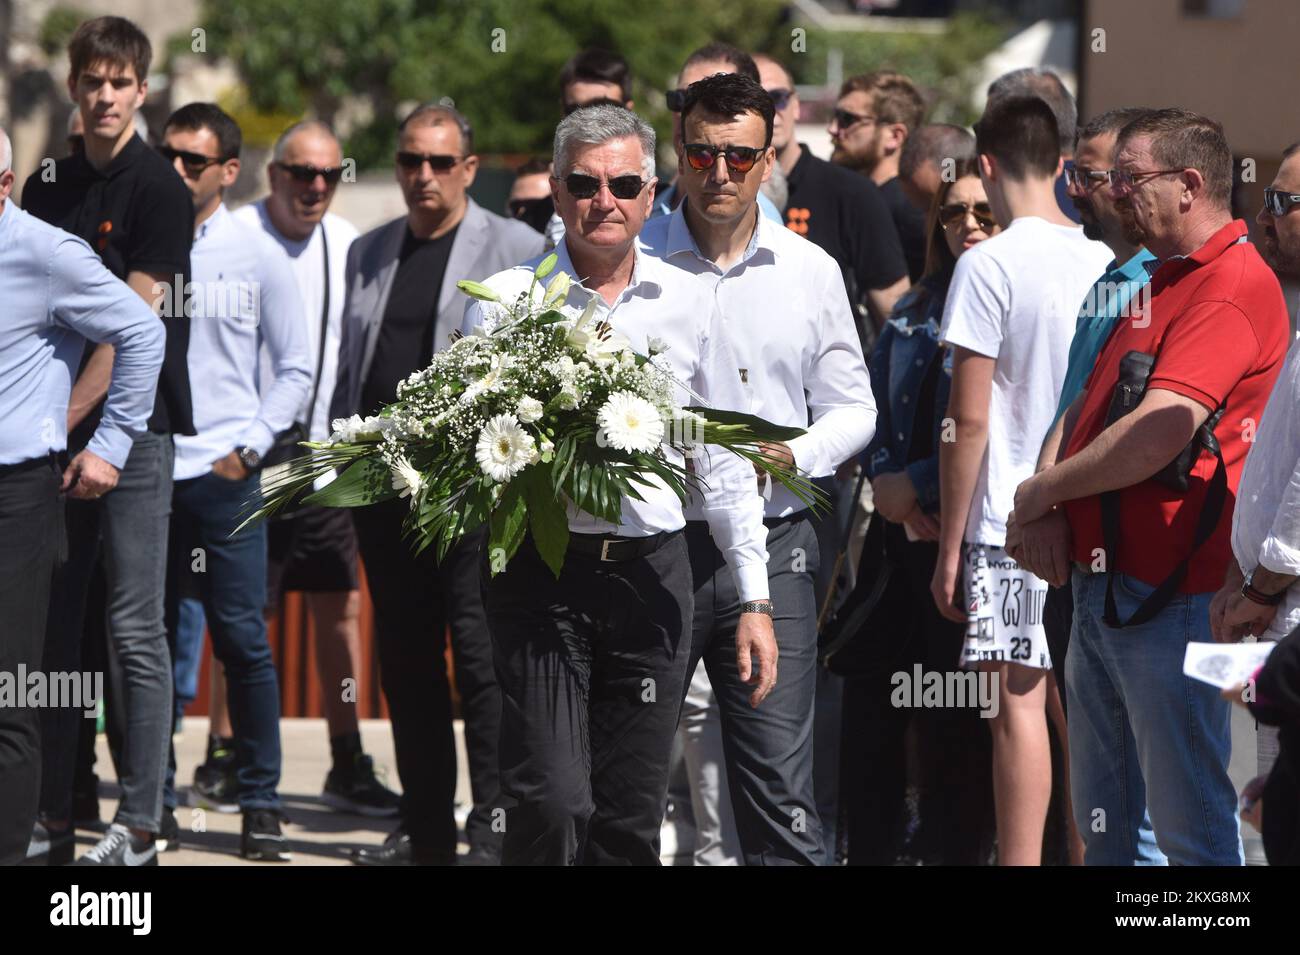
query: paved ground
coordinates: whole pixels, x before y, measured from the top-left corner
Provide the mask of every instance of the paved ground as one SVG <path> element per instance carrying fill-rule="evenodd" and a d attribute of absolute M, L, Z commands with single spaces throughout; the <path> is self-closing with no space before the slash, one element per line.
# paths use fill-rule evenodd
<path fill-rule="evenodd" d="M 285 828 L 294 852 L 292 865 L 348 865 L 347 850 L 380 843 L 396 821 L 340 814 L 323 805 L 319 799 L 330 758 L 324 719 L 288 719 L 281 721 L 284 768 L 280 791 L 291 823 Z M 182 829 L 182 850 L 163 855 L 163 865 L 267 865 L 246 862 L 238 857 L 240 816 L 180 807 L 177 816 Z M 1233 710 L 1233 755 L 1229 772 L 1238 790 L 1255 775 L 1255 726 L 1248 713 L 1235 706 Z M 195 766 L 202 762 L 207 735 L 207 719 L 186 717 L 183 733 L 176 738 L 179 782 L 182 802 Z M 400 791 L 395 769 L 390 728 L 386 721 L 363 721 L 361 729 L 365 748 L 391 788 Z M 694 830 L 671 819 L 664 826 L 662 847 L 664 864 L 688 864 Z M 455 724 L 459 766 L 457 797 L 457 820 L 463 825 L 470 800 L 461 722 Z M 1258 833 L 1245 825 L 1243 835 L 1248 864 L 1264 864 Z M 101 784 L 101 819 L 110 820 L 117 804 L 116 785 Z M 99 736 L 97 765 L 111 776 L 111 765 L 105 737 Z M 78 856 L 95 841 L 95 833 L 78 830 Z"/>

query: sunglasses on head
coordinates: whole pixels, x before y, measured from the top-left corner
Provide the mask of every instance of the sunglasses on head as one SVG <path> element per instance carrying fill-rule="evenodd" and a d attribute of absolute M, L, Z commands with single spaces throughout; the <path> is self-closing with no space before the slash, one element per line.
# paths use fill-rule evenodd
<path fill-rule="evenodd" d="M 780 111 L 785 109 L 788 105 L 793 94 L 792 90 L 784 88 L 767 90 L 772 102 L 775 110 Z"/>
<path fill-rule="evenodd" d="M 169 163 L 173 163 L 178 156 L 182 161 L 188 175 L 197 176 L 210 166 L 220 164 L 224 160 L 189 151 L 175 149 L 161 144 L 156 149 Z"/>
<path fill-rule="evenodd" d="M 602 182 L 599 178 L 581 173 L 572 173 L 561 179 L 570 194 L 576 199 L 590 199 L 598 193 Z M 617 199 L 628 200 L 636 198 L 648 182 L 635 175 L 629 174 L 610 178 L 605 181 L 611 194 Z"/>
<path fill-rule="evenodd" d="M 1287 214 L 1290 209 L 1300 206 L 1300 194 L 1291 193 L 1287 191 L 1267 188 L 1264 191 L 1264 208 L 1272 217 L 1280 217 Z"/>
<path fill-rule="evenodd" d="M 979 227 L 987 232 L 996 226 L 996 221 L 993 217 L 990 206 L 987 200 L 973 204 L 963 203 L 946 203 L 939 208 L 939 220 L 945 229 L 954 227 L 964 223 L 968 213 L 973 215 Z"/>
<path fill-rule="evenodd" d="M 322 168 L 307 164 L 293 164 L 282 162 L 276 162 L 277 166 L 289 174 L 297 181 L 303 183 L 312 183 L 317 176 L 321 176 L 327 185 L 334 185 L 340 181 L 342 174 L 342 167 L 330 167 Z"/>
<path fill-rule="evenodd" d="M 739 173 L 747 173 L 763 153 L 765 148 L 734 146 L 717 147 L 699 143 L 684 144 L 684 155 L 691 168 L 700 171 L 707 170 L 713 167 L 718 156 L 724 156 L 729 171 Z"/>
<path fill-rule="evenodd" d="M 666 91 L 666 104 L 668 109 L 673 112 L 679 112 L 683 109 L 686 93 L 686 89 L 675 89 Z"/>
<path fill-rule="evenodd" d="M 445 155 L 430 155 L 407 151 L 397 151 L 396 156 L 396 161 L 402 168 L 413 171 L 418 170 L 427 162 L 434 173 L 447 172 L 454 168 L 464 157 Z"/>

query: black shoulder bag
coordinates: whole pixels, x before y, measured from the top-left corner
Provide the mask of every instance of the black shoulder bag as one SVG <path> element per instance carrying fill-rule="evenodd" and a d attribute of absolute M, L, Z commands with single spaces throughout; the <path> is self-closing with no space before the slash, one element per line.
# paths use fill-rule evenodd
<path fill-rule="evenodd" d="M 1142 603 L 1128 621 L 1120 622 L 1113 592 L 1114 577 L 1120 538 L 1120 490 L 1106 491 L 1100 496 L 1101 516 L 1106 565 L 1107 584 L 1103 619 L 1107 626 L 1118 629 L 1147 623 L 1172 600 L 1185 578 L 1191 558 L 1214 532 L 1226 502 L 1227 482 L 1226 466 L 1214 431 L 1226 408 L 1221 404 L 1199 428 L 1189 443 L 1172 462 L 1151 478 L 1176 491 L 1186 491 L 1189 486 L 1190 474 L 1203 449 L 1213 454 L 1217 461 L 1198 520 L 1192 548 L 1168 576 Z M 1145 394 L 1148 379 L 1155 363 L 1155 356 L 1131 350 L 1120 362 L 1119 374 L 1105 422 L 1107 427 L 1135 409 Z"/>
<path fill-rule="evenodd" d="M 307 407 L 307 422 L 295 422 L 276 436 L 272 446 L 263 458 L 262 468 L 277 466 L 303 454 L 300 443 L 310 438 L 310 423 L 318 398 L 325 354 L 330 304 L 330 284 L 329 257 L 325 227 L 322 221 L 320 229 L 323 258 L 324 295 L 320 323 L 318 354 L 310 401 Z M 296 499 L 275 514 L 276 518 L 291 518 L 299 505 Z"/>

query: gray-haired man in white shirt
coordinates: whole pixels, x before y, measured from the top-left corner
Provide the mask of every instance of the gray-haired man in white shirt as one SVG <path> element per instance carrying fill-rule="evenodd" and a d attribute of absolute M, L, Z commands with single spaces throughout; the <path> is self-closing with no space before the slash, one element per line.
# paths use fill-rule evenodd
<path fill-rule="evenodd" d="M 827 476 L 867 445 L 874 432 L 876 409 L 854 321 L 838 266 L 822 249 L 759 215 L 756 197 L 776 158 L 771 145 L 773 105 L 762 86 L 739 74 L 719 74 L 689 86 L 682 112 L 683 142 L 680 183 L 687 197 L 673 215 L 651 221 L 641 235 L 642 249 L 699 278 L 712 290 L 737 356 L 735 373 L 747 390 L 750 411 L 778 424 L 809 428 L 787 444 L 770 445 L 768 451 L 811 477 Z M 707 527 L 692 519 L 687 527 L 696 598 L 692 667 L 702 657 L 721 710 L 727 777 L 745 864 L 820 864 L 825 856 L 813 787 L 813 708 L 816 680 L 816 604 L 813 579 L 820 554 L 810 512 L 790 490 L 771 487 L 763 474 L 769 582 L 777 612 L 775 625 L 783 678 L 760 712 L 748 707 L 735 669 L 731 637 L 740 598 L 719 569 L 722 561 Z"/>

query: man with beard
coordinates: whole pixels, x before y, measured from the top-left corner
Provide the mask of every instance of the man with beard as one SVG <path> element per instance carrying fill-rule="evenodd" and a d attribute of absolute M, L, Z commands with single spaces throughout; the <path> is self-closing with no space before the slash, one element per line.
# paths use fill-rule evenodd
<path fill-rule="evenodd" d="M 1142 233 L 1135 223 L 1127 199 L 1112 199 L 1107 186 L 1116 137 L 1121 128 L 1148 111 L 1140 108 L 1120 108 L 1103 113 L 1077 132 L 1074 166 L 1066 172 L 1069 193 L 1087 238 L 1105 243 L 1116 256 L 1090 290 L 1081 307 L 1070 348 L 1067 371 L 1053 426 L 1044 441 L 1036 470 L 1040 471 L 1055 464 L 1061 446 L 1065 411 L 1082 391 L 1100 350 L 1120 315 L 1141 310 L 1141 297 L 1151 278 L 1145 264 L 1156 258 L 1142 246 Z M 1044 624 L 1049 650 L 1059 672 L 1063 674 L 1073 615 L 1073 597 L 1070 579 L 1043 575 L 1052 586 L 1046 598 Z M 1061 516 L 1026 529 L 1024 548 L 1011 554 L 1027 566 L 1059 541 L 1063 547 L 1068 530 Z M 1139 858 L 1146 863 L 1163 864 L 1165 858 L 1155 844 L 1148 817 L 1144 819 L 1139 831 Z M 1083 848 L 1077 841 L 1071 848 L 1077 855 Z"/>
<path fill-rule="evenodd" d="M 900 163 L 906 142 L 924 121 L 926 107 L 925 100 L 913 82 L 903 74 L 887 69 L 848 78 L 842 86 L 828 130 L 834 144 L 832 162 L 863 174 L 878 186 L 888 205 L 904 251 L 910 279 L 914 284 L 924 271 L 926 243 L 925 215 L 908 200 L 900 178 Z"/>

